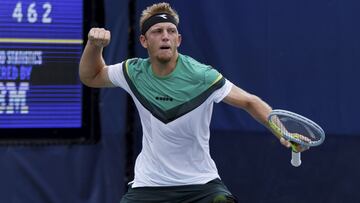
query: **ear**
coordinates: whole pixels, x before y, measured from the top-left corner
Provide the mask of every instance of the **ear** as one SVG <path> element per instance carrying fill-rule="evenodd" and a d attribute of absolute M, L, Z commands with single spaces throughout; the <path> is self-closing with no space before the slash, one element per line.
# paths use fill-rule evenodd
<path fill-rule="evenodd" d="M 146 49 L 147 49 L 147 40 L 145 35 L 140 35 L 139 40 L 142 46 Z"/>
<path fill-rule="evenodd" d="M 177 47 L 179 47 L 181 43 L 182 39 L 182 37 L 180 33 L 178 36 L 178 40 Z"/>

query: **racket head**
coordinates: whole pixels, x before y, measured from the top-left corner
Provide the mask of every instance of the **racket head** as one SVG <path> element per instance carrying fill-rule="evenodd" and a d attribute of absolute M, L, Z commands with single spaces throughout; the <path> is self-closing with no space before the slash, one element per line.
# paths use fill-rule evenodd
<path fill-rule="evenodd" d="M 271 112 L 268 117 L 268 121 L 272 129 L 276 132 L 282 135 L 286 140 L 305 146 L 312 147 L 317 146 L 323 143 L 325 139 L 325 133 L 323 129 L 317 124 L 313 121 L 305 117 L 300 115 L 293 112 L 288 111 L 279 109 L 276 109 Z"/>

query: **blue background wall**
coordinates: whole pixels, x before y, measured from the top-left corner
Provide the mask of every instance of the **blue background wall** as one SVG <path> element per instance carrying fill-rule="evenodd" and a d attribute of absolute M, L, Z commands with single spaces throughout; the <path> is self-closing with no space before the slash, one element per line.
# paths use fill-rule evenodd
<path fill-rule="evenodd" d="M 243 202 L 359 202 L 360 198 L 358 191 L 360 179 L 359 175 L 360 165 L 358 156 L 360 140 L 360 125 L 357 124 L 359 111 L 357 106 L 360 102 L 359 88 L 360 64 L 360 27 L 358 26 L 360 2 L 353 0 L 344 1 L 332 0 L 304 1 L 284 0 L 275 1 L 261 0 L 248 0 L 220 2 L 215 0 L 181 1 L 169 1 L 179 13 L 181 18 L 179 27 L 183 40 L 180 51 L 216 68 L 227 78 L 241 87 L 261 97 L 275 108 L 281 108 L 294 111 L 311 118 L 319 123 L 327 133 L 325 144 L 303 154 L 303 165 L 299 168 L 294 168 L 289 164 L 290 152 L 284 148 L 262 126 L 251 119 L 246 113 L 223 104 L 216 104 L 212 124 L 211 153 L 218 166 L 221 177 L 235 195 Z M 125 143 L 124 143 L 126 95 L 121 89 L 102 89 L 100 102 L 102 134 L 100 144 L 84 146 L 8 147 L 0 147 L 0 202 L 35 202 L 77 202 L 119 202 L 124 190 Z M 105 0 L 106 28 L 112 31 L 112 41 L 105 53 L 107 64 L 118 63 L 127 57 L 128 26 L 128 1 Z M 137 1 L 137 19 L 141 10 L 156 1 Z M 139 45 L 136 50 L 137 55 L 146 57 L 145 51 Z"/>

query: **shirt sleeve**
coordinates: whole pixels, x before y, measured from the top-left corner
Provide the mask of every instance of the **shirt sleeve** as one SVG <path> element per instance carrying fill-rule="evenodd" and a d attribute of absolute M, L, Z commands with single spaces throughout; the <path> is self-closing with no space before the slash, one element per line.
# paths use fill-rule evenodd
<path fill-rule="evenodd" d="M 117 64 L 111 65 L 110 65 L 106 68 L 108 68 L 108 76 L 110 80 L 115 86 L 123 88 L 125 91 L 129 92 L 129 88 L 130 89 L 125 78 L 123 71 L 123 63 L 125 62 L 122 62 Z"/>
<path fill-rule="evenodd" d="M 225 84 L 219 89 L 215 91 L 212 95 L 213 101 L 217 103 L 221 102 L 229 93 L 230 92 L 233 85 L 234 84 L 229 81 L 230 80 L 225 79 Z"/>

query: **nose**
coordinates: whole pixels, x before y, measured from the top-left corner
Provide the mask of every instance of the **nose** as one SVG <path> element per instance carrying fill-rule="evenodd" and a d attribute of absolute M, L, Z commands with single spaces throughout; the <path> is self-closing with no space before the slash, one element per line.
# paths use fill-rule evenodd
<path fill-rule="evenodd" d="M 164 30 L 162 34 L 162 40 L 164 41 L 168 41 L 169 39 L 169 35 L 168 31 Z"/>

